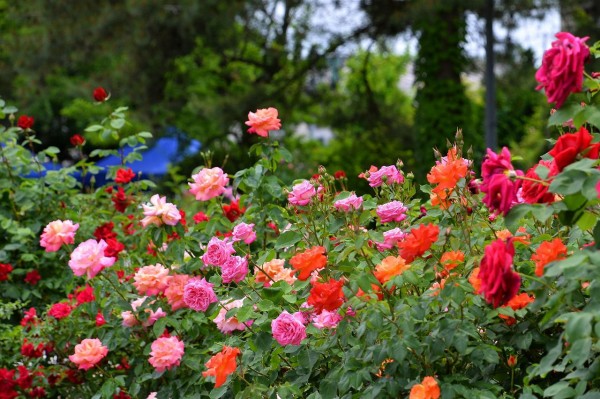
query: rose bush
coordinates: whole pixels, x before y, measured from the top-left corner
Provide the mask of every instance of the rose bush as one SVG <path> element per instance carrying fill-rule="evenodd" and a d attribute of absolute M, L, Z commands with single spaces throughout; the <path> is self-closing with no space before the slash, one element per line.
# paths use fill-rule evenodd
<path fill-rule="evenodd" d="M 322 167 L 317 175 L 286 186 L 279 177 L 281 163 L 292 163 L 291 155 L 267 134 L 281 126 L 276 109 L 259 110 L 249 115 L 250 130 L 263 138 L 250 151 L 257 160 L 251 168 L 235 172 L 202 165 L 172 199 L 154 191 L 152 182 L 134 179 L 127 163 L 140 157 L 136 150 L 123 157 L 123 164 L 106 172 L 111 182 L 102 187 L 82 187 L 70 174 L 105 174 L 85 157 L 72 167 L 45 172 L 42 161 L 57 154 L 54 148 L 33 152 L 39 143 L 32 126 L 13 125 L 17 109 L 0 103 L 8 127 L 0 126 L 0 225 L 4 232 L 0 257 L 0 285 L 2 294 L 0 341 L 0 397 L 173 398 L 393 398 L 600 397 L 599 354 L 600 242 L 597 132 L 600 120 L 594 81 L 586 82 L 588 100 L 584 116 L 568 106 L 552 115 L 549 123 L 561 126 L 564 118 L 573 118 L 574 130 L 565 132 L 530 174 L 514 167 L 509 149 L 486 152 L 480 179 L 472 161 L 463 157 L 461 133 L 446 154 L 433 161 L 427 184 L 419 186 L 429 200 L 416 198 L 417 182 L 399 164 L 372 166 L 361 175 L 374 190 L 363 194 L 347 190 L 342 174 L 331 175 Z M 90 126 L 86 133 L 120 137 L 118 150 L 93 150 L 89 156 L 123 155 L 123 147 L 143 143 L 150 137 L 145 131 L 122 139 L 120 130 L 126 123 L 126 109 L 120 107 L 99 124 Z M 108 93 L 94 93 L 95 101 L 109 101 Z M 35 271 L 41 278 L 27 278 Z"/>

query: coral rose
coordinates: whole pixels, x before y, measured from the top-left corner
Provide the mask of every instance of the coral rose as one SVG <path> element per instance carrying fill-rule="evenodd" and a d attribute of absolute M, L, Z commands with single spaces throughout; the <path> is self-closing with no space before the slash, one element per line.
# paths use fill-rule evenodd
<path fill-rule="evenodd" d="M 535 263 L 536 267 L 535 274 L 539 277 L 543 276 L 545 266 L 550 263 L 556 261 L 565 259 L 567 255 L 567 248 L 561 240 L 560 238 L 556 238 L 551 241 L 542 242 L 530 259 Z"/>
<path fill-rule="evenodd" d="M 40 245 L 45 248 L 45 252 L 56 252 L 64 244 L 73 244 L 75 234 L 79 227 L 79 224 L 75 224 L 70 220 L 57 220 L 50 222 L 44 229 L 40 241 Z"/>
<path fill-rule="evenodd" d="M 105 357 L 108 353 L 108 348 L 102 345 L 102 342 L 98 338 L 94 339 L 85 339 L 79 344 L 75 346 L 75 353 L 68 358 L 74 363 L 77 364 L 79 369 L 86 370 L 93 367 Z"/>
<path fill-rule="evenodd" d="M 135 273 L 133 285 L 136 287 L 139 295 L 156 295 L 163 292 L 168 286 L 170 278 L 169 273 L 169 269 L 160 264 L 145 266 L 141 268 Z"/>
<path fill-rule="evenodd" d="M 400 275 L 410 267 L 402 257 L 387 256 L 389 257 L 384 258 L 381 263 L 376 266 L 374 273 L 375 276 L 380 283 L 383 284 L 387 282 L 392 278 L 396 276 Z"/>
<path fill-rule="evenodd" d="M 304 280 L 308 279 L 313 271 L 325 267 L 328 258 L 325 255 L 325 248 L 321 246 L 316 246 L 297 254 L 290 259 L 290 263 L 294 269 L 300 273 L 298 277 L 300 280 Z"/>
<path fill-rule="evenodd" d="M 184 343 L 174 336 L 169 337 L 161 337 L 152 342 L 149 363 L 155 368 L 157 372 L 162 372 L 175 366 L 178 366 L 184 353 Z"/>
<path fill-rule="evenodd" d="M 223 346 L 221 352 L 211 357 L 205 365 L 208 369 L 202 373 L 203 377 L 214 376 L 215 378 L 215 388 L 218 388 L 226 382 L 227 377 L 235 371 L 237 367 L 236 360 L 237 356 L 242 353 L 238 348 Z"/>
<path fill-rule="evenodd" d="M 190 275 L 185 275 L 175 274 L 169 279 L 167 288 L 165 289 L 164 294 L 170 306 L 172 311 L 187 307 L 184 300 L 184 286 L 188 283 L 190 279 Z"/>
<path fill-rule="evenodd" d="M 344 303 L 345 297 L 342 289 L 344 282 L 330 278 L 327 283 L 313 282 L 307 302 L 309 305 L 313 306 L 316 312 L 319 313 L 324 310 L 335 311 Z"/>
<path fill-rule="evenodd" d="M 278 118 L 278 109 L 271 107 L 266 109 L 259 109 L 254 113 L 249 111 L 248 120 L 244 123 L 250 127 L 247 131 L 250 133 L 254 133 L 263 137 L 268 137 L 269 130 L 279 130 L 281 127 L 281 122 Z"/>
<path fill-rule="evenodd" d="M 544 54 L 541 66 L 535 75 L 536 80 L 540 83 L 536 89 L 539 90 L 543 88 L 548 99 L 548 103 L 556 103 L 556 108 L 559 109 L 570 94 L 582 91 L 584 68 L 583 64 L 589 58 L 590 52 L 585 43 L 589 37 L 579 38 L 567 32 L 560 32 L 555 35 L 558 40 L 554 41 L 551 49 L 547 50 Z"/>
<path fill-rule="evenodd" d="M 411 389 L 409 399 L 439 399 L 441 392 L 436 380 L 432 377 L 428 376 L 423 379 L 422 383 L 414 385 Z"/>

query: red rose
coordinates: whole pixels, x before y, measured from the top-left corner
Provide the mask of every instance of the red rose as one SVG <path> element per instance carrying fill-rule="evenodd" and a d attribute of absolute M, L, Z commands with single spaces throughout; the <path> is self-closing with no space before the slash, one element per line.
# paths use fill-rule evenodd
<path fill-rule="evenodd" d="M 557 40 L 552 43 L 552 48 L 546 51 L 544 54 L 541 67 L 536 73 L 535 77 L 539 84 L 536 89 L 539 90 L 543 88 L 548 99 L 548 103 L 556 102 L 556 109 L 560 107 L 571 93 L 581 92 L 582 88 L 584 67 L 584 62 L 589 58 L 590 52 L 584 42 L 590 37 L 580 38 L 576 37 L 567 32 L 560 32 L 556 34 Z"/>
<path fill-rule="evenodd" d="M 0 263 L 0 281 L 4 281 L 8 280 L 8 276 L 11 271 L 13 270 L 12 266 L 10 264 L 6 264 Z"/>
<path fill-rule="evenodd" d="M 105 89 L 101 87 L 98 87 L 94 89 L 93 93 L 93 97 L 95 101 L 99 102 L 103 102 L 107 100 L 109 96 Z"/>
<path fill-rule="evenodd" d="M 114 223 L 112 222 L 108 222 L 103 224 L 96 228 L 93 234 L 96 239 L 99 240 L 103 239 L 106 240 L 110 238 L 115 238 L 117 234 L 113 231 L 114 227 Z"/>
<path fill-rule="evenodd" d="M 530 180 L 523 180 L 522 185 L 521 196 L 525 202 L 530 204 L 539 203 L 549 203 L 554 202 L 554 194 L 547 191 L 549 186 Z M 558 174 L 558 170 L 555 163 L 550 161 L 541 160 L 540 162 L 528 170 L 525 176 L 529 179 L 542 180 L 546 183 L 549 184 L 554 176 Z M 549 171 L 546 179 L 541 179 L 536 172 L 536 170 L 539 165 L 546 167 Z"/>
<path fill-rule="evenodd" d="M 76 135 L 71 136 L 69 140 L 70 140 L 71 145 L 75 146 L 75 147 L 84 145 L 86 141 L 85 138 L 78 134 L 74 134 Z"/>
<path fill-rule="evenodd" d="M 484 296 L 487 302 L 491 304 L 495 308 L 506 305 L 517 293 L 520 287 L 521 279 L 519 275 L 513 271 L 512 265 L 515 252 L 512 239 L 509 238 L 505 243 L 502 239 L 498 239 L 485 247 L 483 260 L 481 260 L 479 274 L 478 276 L 481 281 L 481 292 Z"/>
<path fill-rule="evenodd" d="M 342 170 L 339 170 L 334 173 L 334 177 L 335 179 L 339 179 L 346 178 L 347 177 L 346 173 Z"/>
<path fill-rule="evenodd" d="M 195 223 L 200 223 L 204 221 L 208 221 L 209 219 L 209 218 L 204 212 L 200 211 L 193 216 L 193 219 Z"/>
<path fill-rule="evenodd" d="M 598 159 L 600 148 L 600 143 L 591 144 L 593 137 L 585 127 L 581 127 L 576 133 L 567 133 L 560 136 L 554 146 L 549 152 L 550 155 L 554 157 L 554 161 L 560 173 L 563 169 L 567 166 L 577 160 L 578 156 L 594 159 Z"/>
<path fill-rule="evenodd" d="M 115 257 L 118 261 L 118 254 L 125 249 L 125 246 L 115 238 L 112 237 L 110 238 L 105 239 L 105 241 L 108 245 L 108 246 L 104 251 L 104 255 L 107 257 Z"/>
<path fill-rule="evenodd" d="M 240 208 L 239 204 L 239 200 L 234 200 L 229 204 L 231 205 L 223 205 L 222 209 L 223 209 L 224 212 L 226 217 L 232 222 L 233 222 L 241 216 L 245 211 L 245 207 Z"/>
<path fill-rule="evenodd" d="M 118 212 L 124 213 L 126 209 L 132 202 L 130 198 L 126 195 L 123 189 L 123 187 L 118 187 L 117 193 L 113 194 L 112 198 L 111 198 L 115 208 Z"/>
<path fill-rule="evenodd" d="M 95 322 L 97 327 L 100 327 L 106 323 L 105 319 L 101 311 L 99 310 L 95 318 Z"/>
<path fill-rule="evenodd" d="M 17 126 L 24 130 L 31 129 L 34 123 L 34 118 L 30 116 L 25 115 L 21 115 L 18 119 L 17 124 Z"/>
<path fill-rule="evenodd" d="M 80 305 L 84 303 L 92 302 L 96 299 L 95 298 L 92 286 L 86 285 L 84 288 L 80 287 L 76 289 L 75 296 L 77 303 L 77 305 Z"/>
<path fill-rule="evenodd" d="M 35 346 L 26 339 L 25 338 L 21 348 L 21 354 L 24 356 L 32 358 L 37 358 L 42 357 L 44 348 L 44 344 L 40 343 L 36 346 Z"/>
<path fill-rule="evenodd" d="M 35 285 L 41 280 L 41 276 L 37 270 L 34 270 L 27 273 L 24 279 L 25 282 L 31 285 Z"/>
<path fill-rule="evenodd" d="M 51 307 L 48 312 L 48 315 L 53 317 L 57 319 L 61 319 L 66 317 L 70 315 L 72 308 L 68 303 L 64 302 L 60 303 L 57 303 L 51 306 Z"/>
<path fill-rule="evenodd" d="M 136 175 L 132 170 L 131 168 L 125 169 L 119 168 L 116 173 L 115 182 L 119 184 L 126 184 L 130 182 L 135 176 Z"/>
<path fill-rule="evenodd" d="M 315 312 L 320 313 L 324 310 L 333 311 L 337 310 L 344 302 L 345 297 L 342 289 L 343 285 L 343 281 L 338 281 L 332 278 L 328 282 L 324 283 L 314 282 L 307 301 L 309 305 L 314 306 Z"/>

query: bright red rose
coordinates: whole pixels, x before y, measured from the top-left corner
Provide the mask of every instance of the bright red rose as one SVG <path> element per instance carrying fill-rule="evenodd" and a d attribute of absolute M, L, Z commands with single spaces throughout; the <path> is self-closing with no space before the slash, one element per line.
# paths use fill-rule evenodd
<path fill-rule="evenodd" d="M 25 338 L 21 348 L 21 354 L 26 357 L 33 358 L 38 358 L 42 357 L 44 349 L 44 344 L 40 342 L 37 346 L 37 347 L 26 339 Z"/>
<path fill-rule="evenodd" d="M 552 48 L 546 51 L 544 54 L 541 66 L 535 75 L 536 80 L 540 83 L 536 89 L 539 90 L 543 88 L 548 99 L 548 103 L 556 103 L 556 108 L 559 109 L 570 94 L 582 91 L 582 87 L 584 71 L 584 62 L 589 58 L 590 52 L 585 42 L 589 37 L 579 38 L 567 32 L 560 32 L 556 34 L 557 40 L 552 43 Z"/>
<path fill-rule="evenodd" d="M 20 365 L 16 367 L 18 368 L 19 376 L 16 380 L 16 383 L 20 388 L 24 390 L 30 388 L 32 385 L 33 380 L 33 376 L 25 366 Z"/>
<path fill-rule="evenodd" d="M 344 302 L 345 297 L 342 289 L 344 282 L 332 278 L 326 283 L 314 282 L 313 284 L 307 301 L 309 305 L 313 306 L 316 312 L 320 313 L 324 310 L 333 311 L 337 310 Z"/>
<path fill-rule="evenodd" d="M 114 205 L 115 209 L 119 212 L 124 213 L 126 209 L 132 202 L 132 201 L 125 193 L 123 189 L 123 187 L 118 187 L 117 193 L 114 193 L 111 199 Z"/>
<path fill-rule="evenodd" d="M 109 239 L 105 239 L 105 242 L 109 245 L 105 248 L 104 252 L 104 256 L 109 257 L 115 257 L 118 261 L 119 253 L 125 249 L 125 246 L 115 238 L 107 238 Z"/>
<path fill-rule="evenodd" d="M 93 93 L 93 97 L 95 101 L 99 102 L 103 102 L 107 100 L 109 96 L 105 89 L 101 87 L 98 87 L 94 89 Z"/>
<path fill-rule="evenodd" d="M 342 179 L 347 177 L 346 173 L 342 170 L 339 170 L 334 173 L 334 178 L 337 179 Z"/>
<path fill-rule="evenodd" d="M 132 170 L 131 168 L 124 169 L 120 168 L 121 169 L 118 169 L 116 173 L 115 182 L 119 184 L 126 184 L 130 182 L 136 175 Z"/>
<path fill-rule="evenodd" d="M 600 143 L 591 144 L 593 137 L 585 127 L 581 127 L 576 133 L 567 133 L 560 136 L 554 146 L 549 152 L 550 155 L 554 157 L 554 162 L 560 173 L 565 167 L 574 162 L 579 158 L 599 159 Z"/>
<path fill-rule="evenodd" d="M 96 228 L 93 234 L 96 239 L 99 240 L 104 239 L 105 241 L 110 238 L 115 238 L 117 234 L 113 231 L 114 227 L 114 223 L 112 221 L 103 224 Z"/>
<path fill-rule="evenodd" d="M 21 115 L 18 119 L 17 122 L 17 126 L 24 130 L 31 129 L 34 123 L 34 118 L 30 116 L 25 115 Z"/>
<path fill-rule="evenodd" d="M 0 281 L 4 281 L 8 280 L 8 276 L 13 269 L 13 267 L 9 264 L 4 264 L 0 263 Z"/>
<path fill-rule="evenodd" d="M 78 134 L 74 134 L 76 135 L 71 136 L 69 140 L 70 140 L 71 145 L 75 146 L 76 147 L 84 145 L 86 141 L 85 138 Z"/>
<path fill-rule="evenodd" d="M 413 228 L 409 234 L 402 241 L 397 244 L 400 249 L 400 256 L 408 263 L 412 263 L 414 259 L 424 254 L 431 246 L 431 245 L 437 241 L 439 234 L 439 226 L 431 224 L 426 225 L 422 224 L 417 228 Z"/>
<path fill-rule="evenodd" d="M 24 279 L 25 282 L 33 286 L 37 284 L 41 279 L 41 277 L 38 271 L 34 270 L 27 273 Z"/>
<path fill-rule="evenodd" d="M 223 209 L 225 216 L 232 222 L 233 222 L 238 219 L 241 215 L 243 215 L 246 209 L 245 207 L 240 207 L 239 202 L 239 200 L 234 200 L 228 205 L 223 205 L 222 209 Z"/>
<path fill-rule="evenodd" d="M 91 302 L 95 300 L 94 291 L 92 287 L 88 285 L 84 286 L 86 287 L 80 287 L 76 289 L 75 294 L 75 298 L 77 302 L 77 305 L 80 305 L 84 303 Z"/>
<path fill-rule="evenodd" d="M 487 302 L 491 304 L 495 308 L 506 305 L 517 293 L 520 287 L 521 278 L 512 268 L 515 251 L 512 238 L 508 238 L 505 243 L 502 239 L 498 239 L 485 247 L 483 260 L 481 260 L 479 273 L 478 276 L 481 281 L 481 291 Z"/>
<path fill-rule="evenodd" d="M 72 306 L 65 302 L 60 302 L 62 303 L 57 303 L 52 305 L 48 312 L 48 315 L 53 317 L 57 319 L 61 319 L 69 316 L 72 310 Z"/>
<path fill-rule="evenodd" d="M 529 179 L 533 179 L 543 181 L 547 185 L 530 180 L 524 180 L 522 184 L 521 196 L 525 202 L 530 204 L 539 203 L 549 203 L 554 202 L 555 195 L 547 191 L 552 178 L 558 174 L 558 169 L 555 163 L 550 161 L 541 160 L 540 162 L 529 169 L 525 175 Z M 536 172 L 537 167 L 541 165 L 548 169 L 548 174 L 546 179 L 541 179 L 539 175 Z"/>
<path fill-rule="evenodd" d="M 95 318 L 95 323 L 97 327 L 100 327 L 106 323 L 105 319 L 101 311 L 99 310 Z"/>
<path fill-rule="evenodd" d="M 27 327 L 30 325 L 34 325 L 34 326 L 38 324 L 37 314 L 36 309 L 33 307 L 26 311 L 24 316 L 20 323 L 23 328 Z"/>
<path fill-rule="evenodd" d="M 209 218 L 204 212 L 200 211 L 193 216 L 193 219 L 195 223 L 199 223 L 210 220 L 209 219 Z"/>

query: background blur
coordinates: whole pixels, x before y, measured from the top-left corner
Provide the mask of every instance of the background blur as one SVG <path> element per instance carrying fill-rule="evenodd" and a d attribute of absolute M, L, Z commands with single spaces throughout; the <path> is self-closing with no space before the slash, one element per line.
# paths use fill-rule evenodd
<path fill-rule="evenodd" d="M 34 128 L 45 145 L 59 146 L 63 160 L 69 161 L 69 137 L 107 115 L 116 105 L 127 105 L 131 111 L 131 133 L 148 129 L 158 137 L 167 133 L 180 136 L 182 144 L 194 138 L 213 153 L 213 164 L 233 173 L 248 164 L 247 149 L 258 137 L 244 133 L 248 112 L 271 106 L 278 108 L 284 129 L 275 133 L 295 155 L 295 163 L 289 166 L 290 178 L 311 176 L 322 163 L 332 172 L 343 169 L 352 181 L 371 165 L 389 165 L 401 158 L 407 170 L 424 177 L 423 165 L 432 165 L 432 147 L 443 149 L 459 127 L 477 160 L 486 146 L 508 146 L 529 165 L 545 150 L 545 123 L 550 109 L 542 93 L 536 92 L 535 71 L 541 62 L 541 54 L 552 42 L 554 33 L 564 29 L 578 36 L 589 36 L 588 45 L 600 39 L 600 1 L 546 0 L 234 0 L 109 1 L 83 0 L 57 1 L 34 0 L 17 2 L 0 0 L 0 96 L 36 120 Z M 193 168 L 204 162 L 198 153 L 185 158 L 171 173 L 187 176 Z M 99 85 L 111 92 L 110 102 L 95 105 L 90 93 Z M 84 135 L 93 146 L 111 146 L 117 143 L 103 142 L 91 132 Z"/>

